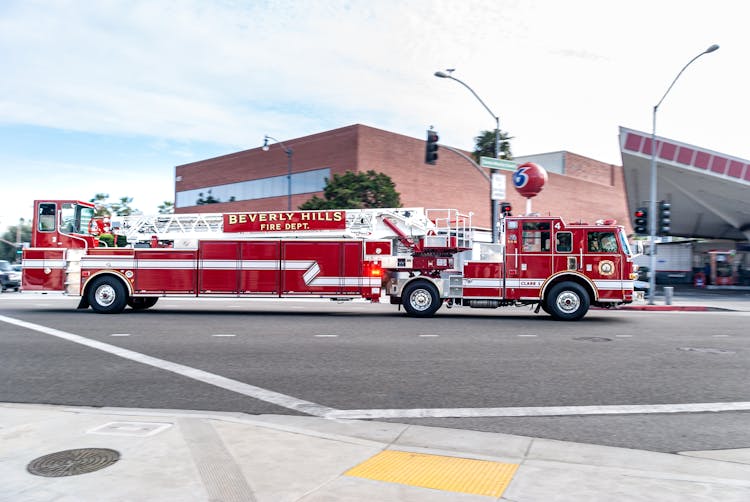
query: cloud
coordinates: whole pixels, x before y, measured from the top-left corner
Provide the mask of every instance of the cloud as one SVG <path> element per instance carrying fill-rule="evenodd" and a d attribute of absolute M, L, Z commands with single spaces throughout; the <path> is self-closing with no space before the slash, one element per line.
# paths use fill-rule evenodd
<path fill-rule="evenodd" d="M 568 149 L 613 163 L 618 161 L 617 125 L 648 128 L 651 102 L 663 91 L 682 62 L 720 37 L 731 41 L 680 84 L 686 95 L 708 97 L 707 89 L 720 87 L 710 76 L 719 72 L 719 55 L 729 54 L 731 44 L 742 44 L 742 16 L 726 3 L 706 10 L 700 1 L 635 1 L 615 8 L 603 1 L 509 1 L 497 2 L 437 0 L 397 1 L 199 1 L 164 2 L 154 0 L 120 2 L 6 1 L 0 11 L 0 62 L 5 71 L 0 83 L 0 123 L 36 125 L 67 130 L 218 143 L 242 149 L 257 145 L 266 133 L 284 140 L 358 122 L 421 138 L 427 125 L 434 124 L 448 143 L 466 149 L 480 129 L 492 129 L 494 121 L 467 91 L 454 83 L 432 77 L 433 71 L 453 66 L 501 119 L 501 127 L 517 137 L 513 150 L 519 153 Z M 733 123 L 748 110 L 729 60 L 721 84 L 723 99 L 701 110 L 703 119 L 731 114 Z M 695 133 L 688 129 L 689 121 L 675 111 L 676 122 L 664 116 L 665 131 L 707 138 L 696 115 Z M 673 110 L 695 109 L 695 98 L 682 98 L 675 89 Z M 744 56 L 747 41 L 734 55 Z M 726 130 L 717 139 L 737 136 Z"/>

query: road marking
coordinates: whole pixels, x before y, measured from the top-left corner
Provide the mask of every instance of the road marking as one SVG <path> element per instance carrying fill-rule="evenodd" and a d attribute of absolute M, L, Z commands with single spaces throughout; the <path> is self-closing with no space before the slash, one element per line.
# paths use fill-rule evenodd
<path fill-rule="evenodd" d="M 275 392 L 184 365 L 153 357 L 74 334 L 32 323 L 0 315 L 0 321 L 83 345 L 133 361 L 151 366 L 250 397 L 286 408 L 315 416 L 324 416 L 336 410 L 318 404 Z"/>
<path fill-rule="evenodd" d="M 719 334 L 717 335 L 712 335 L 712 337 L 718 337 L 716 338 L 722 337 L 720 338 L 729 337 L 729 335 L 722 334 Z"/>
<path fill-rule="evenodd" d="M 328 414 L 325 418 L 342 419 L 427 418 L 465 418 L 488 417 L 528 417 L 551 416 L 609 415 L 648 414 L 697 413 L 731 411 L 750 411 L 750 402 L 720 402 L 718 403 L 658 404 L 648 405 L 623 405 L 577 406 L 524 407 L 490 408 L 444 408 L 422 409 L 372 409 L 350 410 L 336 410 Z"/>
<path fill-rule="evenodd" d="M 441 335 L 429 334 L 421 334 L 423 335 L 418 335 L 419 337 L 426 338 L 436 338 L 440 336 Z"/>
<path fill-rule="evenodd" d="M 325 338 L 334 338 L 338 337 L 338 335 L 326 334 L 317 334 L 319 335 L 314 335 L 314 337 Z"/>
<path fill-rule="evenodd" d="M 536 337 L 539 335 L 529 334 L 518 334 L 517 337 Z"/>
<path fill-rule="evenodd" d="M 634 336 L 632 335 L 626 334 L 623 334 L 619 335 L 615 335 L 615 337 L 620 338 L 629 338 Z"/>
<path fill-rule="evenodd" d="M 124 333 L 116 333 L 109 335 L 112 337 L 127 337 L 131 336 L 130 334 Z"/>
<path fill-rule="evenodd" d="M 213 334 L 212 337 L 235 337 L 238 335 L 232 334 Z"/>

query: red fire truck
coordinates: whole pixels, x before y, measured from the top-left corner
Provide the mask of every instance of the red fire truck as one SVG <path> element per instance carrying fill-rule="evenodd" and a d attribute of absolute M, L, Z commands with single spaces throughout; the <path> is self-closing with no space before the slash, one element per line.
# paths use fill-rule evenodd
<path fill-rule="evenodd" d="M 632 302 L 636 267 L 623 228 L 610 221 L 597 224 L 566 224 L 561 218 L 548 216 L 502 216 L 497 243 L 493 243 L 489 231 L 472 228 L 471 217 L 455 210 L 411 208 L 134 216 L 111 222 L 95 217 L 92 203 L 70 200 L 37 200 L 35 206 L 31 247 L 24 249 L 22 291 L 65 294 L 80 297 L 79 308 L 90 308 L 99 313 L 120 313 L 128 306 L 136 310 L 151 308 L 160 297 L 212 297 L 365 299 L 374 302 L 387 295 L 391 303 L 402 305 L 410 316 L 431 317 L 442 305 L 480 308 L 531 305 L 560 320 L 579 320 L 592 305 L 609 308 Z M 125 247 L 105 246 L 104 231 L 128 242 Z"/>

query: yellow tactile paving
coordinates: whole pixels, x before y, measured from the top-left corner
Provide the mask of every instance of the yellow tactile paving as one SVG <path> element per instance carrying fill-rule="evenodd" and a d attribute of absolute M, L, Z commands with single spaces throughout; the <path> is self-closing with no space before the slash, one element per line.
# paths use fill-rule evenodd
<path fill-rule="evenodd" d="M 389 450 L 386 450 L 376 455 L 345 473 L 345 475 L 454 492 L 500 497 L 509 484 L 519 465 L 490 461 Z"/>

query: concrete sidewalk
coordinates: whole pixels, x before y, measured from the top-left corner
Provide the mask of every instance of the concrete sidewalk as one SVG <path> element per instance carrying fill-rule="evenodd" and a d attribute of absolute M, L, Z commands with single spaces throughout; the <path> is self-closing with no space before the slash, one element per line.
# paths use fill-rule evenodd
<path fill-rule="evenodd" d="M 489 433 L 365 421 L 337 421 L 307 417 L 140 409 L 94 408 L 0 403 L 0 502 L 94 501 L 416 501 L 661 501 L 750 501 L 750 449 L 668 454 Z M 85 449 L 80 457 L 44 461 L 40 457 L 73 449 Z M 51 478 L 48 474 L 75 474 Z"/>
<path fill-rule="evenodd" d="M 670 304 L 667 303 L 662 286 L 658 286 L 653 305 L 649 305 L 646 299 L 635 301 L 631 304 L 618 308 L 622 310 L 661 311 L 739 311 L 750 312 L 750 289 L 726 290 L 708 290 L 684 286 L 675 286 Z"/>

